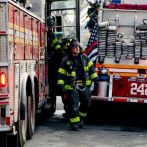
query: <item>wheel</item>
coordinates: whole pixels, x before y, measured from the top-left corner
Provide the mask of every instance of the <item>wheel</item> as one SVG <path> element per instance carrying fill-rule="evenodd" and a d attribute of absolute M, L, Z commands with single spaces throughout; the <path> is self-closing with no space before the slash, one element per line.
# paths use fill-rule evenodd
<path fill-rule="evenodd" d="M 48 100 L 48 104 L 49 103 L 51 107 L 49 109 L 49 114 L 52 115 L 55 113 L 56 109 L 56 99 L 57 93 L 55 93 L 59 90 L 56 90 L 55 86 L 54 88 L 50 88 L 49 91 L 49 95 L 50 99 Z"/>
<path fill-rule="evenodd" d="M 28 96 L 28 110 L 27 108 L 28 112 L 28 115 L 27 113 L 28 118 L 27 123 L 27 139 L 31 139 L 34 133 L 35 127 L 35 98 L 33 94 L 32 96 Z"/>
<path fill-rule="evenodd" d="M 20 111 L 19 119 L 19 123 L 18 121 L 19 125 L 19 130 L 18 128 L 19 132 L 19 137 L 20 147 L 23 147 L 26 141 L 27 133 L 27 96 L 25 99 L 25 105 L 20 104 L 21 111 L 26 111 L 25 112 L 25 119 L 23 120 L 20 119 L 21 117 L 21 113 Z"/>
<path fill-rule="evenodd" d="M 43 108 L 41 109 L 43 118 L 47 119 L 45 118 L 52 116 L 53 116 L 54 112 L 55 114 L 56 106 L 56 100 L 52 101 L 48 100 L 47 102 L 47 106 L 48 104 L 49 108 Z"/>

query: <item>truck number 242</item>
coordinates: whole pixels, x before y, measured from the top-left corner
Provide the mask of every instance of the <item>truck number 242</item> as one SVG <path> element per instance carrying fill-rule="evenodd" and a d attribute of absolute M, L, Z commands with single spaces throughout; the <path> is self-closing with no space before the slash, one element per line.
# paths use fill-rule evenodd
<path fill-rule="evenodd" d="M 142 83 L 138 88 L 138 84 L 136 83 L 131 83 L 131 89 L 130 94 L 133 95 L 137 95 L 137 93 L 140 93 L 142 95 L 147 95 L 147 84 Z"/>

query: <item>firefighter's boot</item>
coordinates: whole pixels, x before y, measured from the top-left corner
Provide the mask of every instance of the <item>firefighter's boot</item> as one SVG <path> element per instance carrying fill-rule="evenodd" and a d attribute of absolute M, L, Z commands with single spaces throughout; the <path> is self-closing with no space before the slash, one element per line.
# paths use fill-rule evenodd
<path fill-rule="evenodd" d="M 81 120 L 79 123 L 79 128 L 83 129 L 81 128 L 83 128 L 84 120 Z"/>
<path fill-rule="evenodd" d="M 67 118 L 67 113 L 63 113 L 62 116 L 62 117 Z"/>
<path fill-rule="evenodd" d="M 80 116 L 79 128 L 83 128 L 85 117 L 82 117 Z"/>
<path fill-rule="evenodd" d="M 77 123 L 71 123 L 71 127 L 73 131 L 79 131 L 79 124 Z"/>

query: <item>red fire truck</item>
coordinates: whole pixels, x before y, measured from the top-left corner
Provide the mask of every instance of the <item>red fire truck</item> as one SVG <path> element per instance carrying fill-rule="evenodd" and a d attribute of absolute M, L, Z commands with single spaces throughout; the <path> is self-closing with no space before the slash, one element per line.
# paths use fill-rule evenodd
<path fill-rule="evenodd" d="M 96 65 L 96 69 L 99 75 L 100 80 L 99 83 L 99 88 L 97 96 L 95 95 L 92 96 L 92 99 L 99 100 L 117 102 L 128 102 L 143 103 L 147 103 L 147 43 L 147 25 L 146 21 L 147 11 L 147 4 L 144 0 L 140 1 L 133 1 L 125 0 L 126 3 L 121 3 L 117 4 L 111 3 L 102 3 L 98 16 L 98 21 L 99 25 L 98 32 L 98 57 Z"/>
<path fill-rule="evenodd" d="M 0 132 L 6 132 L 7 140 L 7 146 L 11 146 L 11 140 L 17 144 L 13 146 L 23 146 L 26 140 L 31 138 L 34 132 L 35 126 L 35 110 L 39 110 L 47 102 L 48 98 L 48 92 L 47 67 L 45 63 L 45 58 L 44 54 L 46 46 L 44 41 L 45 36 L 44 29 L 45 28 L 44 21 L 35 15 L 11 0 L 1 0 L 0 3 Z"/>

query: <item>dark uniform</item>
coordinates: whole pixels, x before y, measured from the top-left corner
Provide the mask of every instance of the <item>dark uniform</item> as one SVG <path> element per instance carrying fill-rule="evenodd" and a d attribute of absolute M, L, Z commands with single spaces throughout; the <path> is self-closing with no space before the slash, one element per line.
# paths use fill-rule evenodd
<path fill-rule="evenodd" d="M 78 56 L 74 56 L 71 54 L 67 55 L 69 56 L 64 57 L 60 65 L 60 67 L 58 73 L 58 84 L 63 94 L 65 93 L 67 96 L 68 105 L 69 109 L 68 110 L 70 122 L 71 126 L 73 130 L 79 130 L 79 127 L 82 127 L 83 123 L 83 121 L 85 118 L 87 114 L 88 110 L 90 106 L 91 98 L 90 85 L 91 87 L 91 79 L 92 81 L 93 79 L 98 87 L 98 77 L 94 69 L 93 63 L 90 60 L 84 53 L 79 53 Z M 74 38 L 72 43 L 71 41 L 71 47 L 76 47 L 80 45 L 76 42 L 75 43 Z M 79 107 L 79 103 L 80 101 L 80 105 Z"/>
<path fill-rule="evenodd" d="M 56 112 L 55 111 L 54 104 L 56 101 L 56 95 L 59 95 L 59 91 L 57 85 L 57 75 L 60 63 L 63 58 L 66 55 L 64 51 L 61 47 L 59 43 L 57 38 L 55 38 L 55 34 L 53 33 L 52 29 L 53 28 L 49 29 L 48 34 L 48 54 L 49 58 L 48 65 L 48 69 L 49 77 L 48 75 L 49 83 L 49 87 L 50 93 L 49 91 L 50 96 L 50 100 L 52 105 L 52 108 L 51 108 L 53 112 L 52 113 Z M 47 25 L 51 27 L 52 26 L 53 26 L 55 22 L 54 21 L 54 17 L 51 16 L 47 18 Z"/>
<path fill-rule="evenodd" d="M 68 55 L 72 52 L 70 51 L 71 49 L 71 43 L 74 38 L 67 38 L 63 39 L 64 41 L 63 40 L 64 43 L 63 48 L 66 54 L 67 55 Z M 64 106 L 65 113 L 62 114 L 63 117 L 67 117 L 68 118 L 69 117 L 68 108 L 68 101 L 66 96 L 65 98 L 62 94 L 62 101 L 64 105 Z M 83 53 L 84 52 L 82 48 L 79 46 L 80 48 L 80 52 Z"/>

